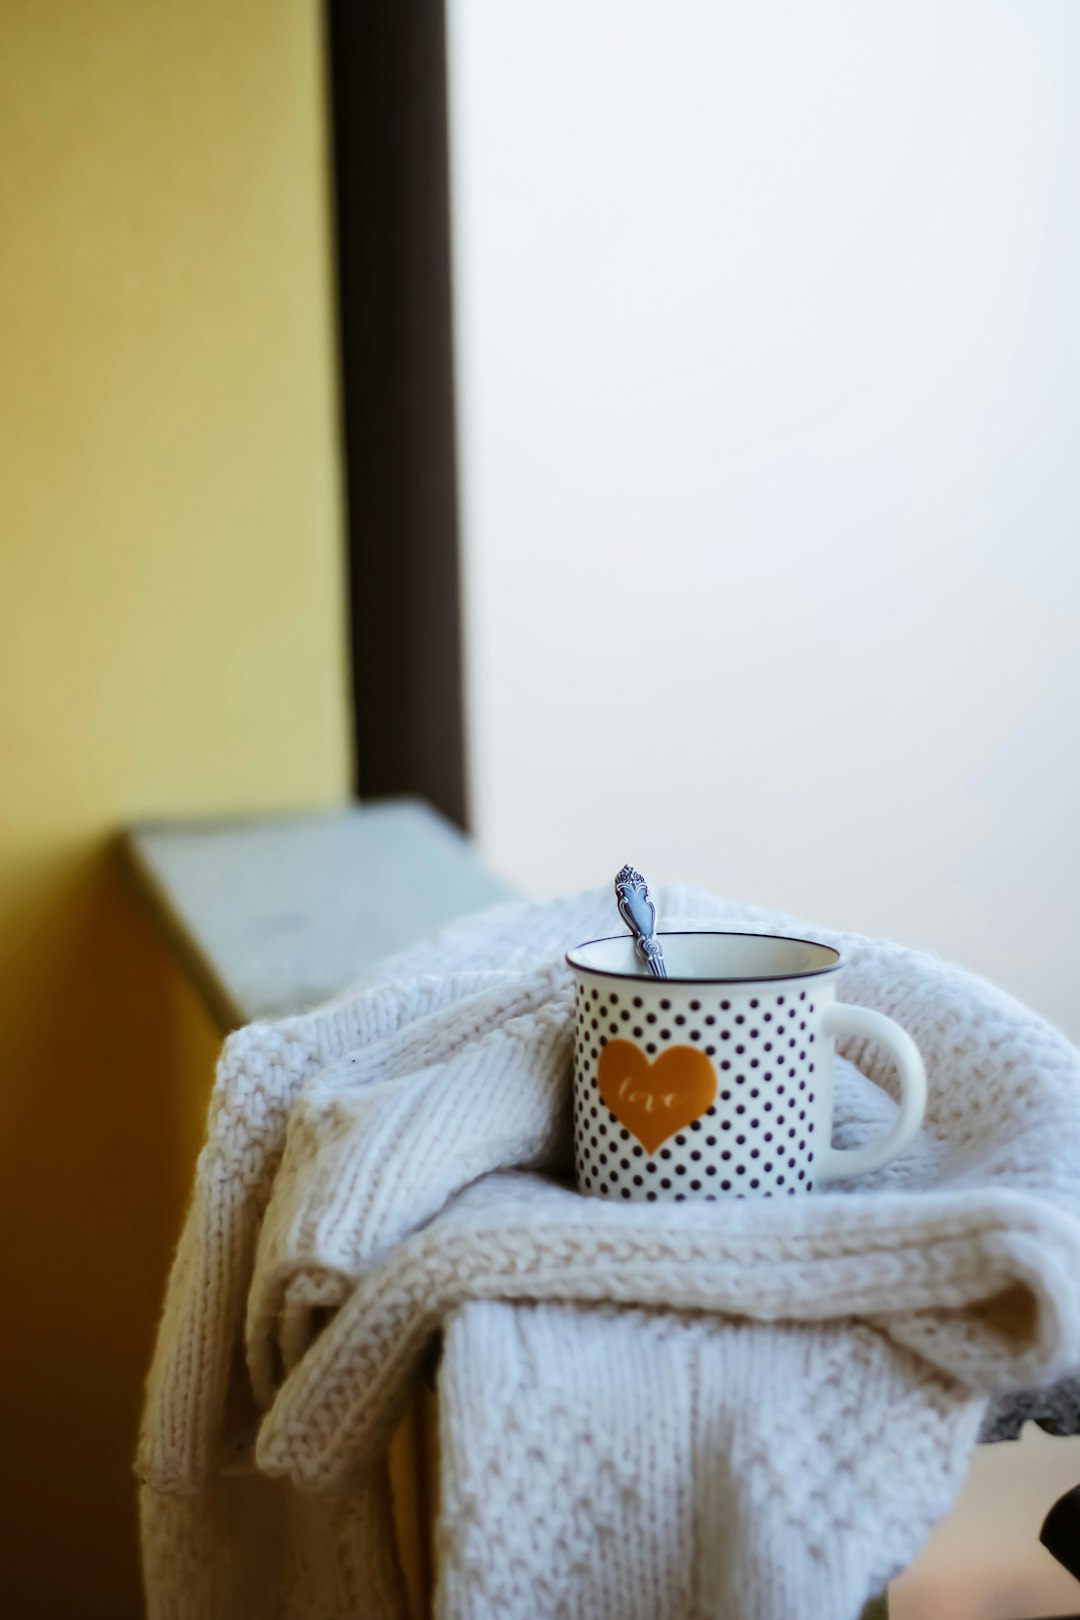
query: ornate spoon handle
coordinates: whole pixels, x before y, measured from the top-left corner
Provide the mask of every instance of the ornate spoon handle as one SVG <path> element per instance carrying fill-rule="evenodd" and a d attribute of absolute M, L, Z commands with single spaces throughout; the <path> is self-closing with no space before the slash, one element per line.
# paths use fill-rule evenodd
<path fill-rule="evenodd" d="M 630 865 L 624 865 L 617 875 L 614 884 L 619 912 L 635 937 L 635 947 L 638 955 L 643 959 L 653 976 L 666 979 L 667 972 L 660 943 L 655 934 L 656 912 L 645 878 Z"/>

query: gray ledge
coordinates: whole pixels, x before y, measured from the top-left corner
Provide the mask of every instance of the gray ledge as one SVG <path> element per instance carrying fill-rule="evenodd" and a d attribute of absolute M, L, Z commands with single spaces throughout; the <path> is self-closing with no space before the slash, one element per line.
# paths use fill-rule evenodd
<path fill-rule="evenodd" d="M 465 914 L 512 897 L 512 890 L 487 870 L 466 837 L 421 800 L 399 799 L 349 806 L 339 810 L 258 819 L 143 823 L 126 833 L 125 846 L 132 868 L 223 1029 L 295 1012 L 336 995 L 369 966 Z"/>

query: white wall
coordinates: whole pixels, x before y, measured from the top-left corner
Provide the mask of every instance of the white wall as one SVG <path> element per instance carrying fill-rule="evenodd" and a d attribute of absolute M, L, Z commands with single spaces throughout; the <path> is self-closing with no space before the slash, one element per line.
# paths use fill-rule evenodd
<path fill-rule="evenodd" d="M 989 974 L 1080 1038 L 1080 469 L 1080 6 L 1071 0 L 813 0 L 665 0 L 452 0 L 449 6 L 457 328 L 473 791 L 479 837 L 490 861 L 528 893 L 545 894 L 607 880 L 627 858 L 658 880 L 675 876 L 833 924 L 919 943 Z"/>

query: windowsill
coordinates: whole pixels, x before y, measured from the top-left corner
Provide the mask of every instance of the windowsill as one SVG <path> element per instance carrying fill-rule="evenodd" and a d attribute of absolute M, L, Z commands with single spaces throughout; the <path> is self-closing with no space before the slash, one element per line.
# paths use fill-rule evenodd
<path fill-rule="evenodd" d="M 395 799 L 323 812 L 230 821 L 153 822 L 134 826 L 126 836 L 126 850 L 138 881 L 224 1031 L 257 1019 L 283 1016 L 332 998 L 372 965 L 469 912 L 512 897 L 512 890 L 486 870 L 467 838 L 421 800 Z"/>

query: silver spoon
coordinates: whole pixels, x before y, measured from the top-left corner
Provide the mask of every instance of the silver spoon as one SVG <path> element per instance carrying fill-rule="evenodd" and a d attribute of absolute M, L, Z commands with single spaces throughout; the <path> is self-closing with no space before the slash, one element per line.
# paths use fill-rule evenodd
<path fill-rule="evenodd" d="M 658 978 L 667 978 L 667 973 L 661 945 L 655 933 L 656 909 L 644 877 L 631 866 L 625 864 L 617 874 L 614 885 L 619 913 L 634 935 L 636 952 L 643 959 L 652 975 Z"/>

